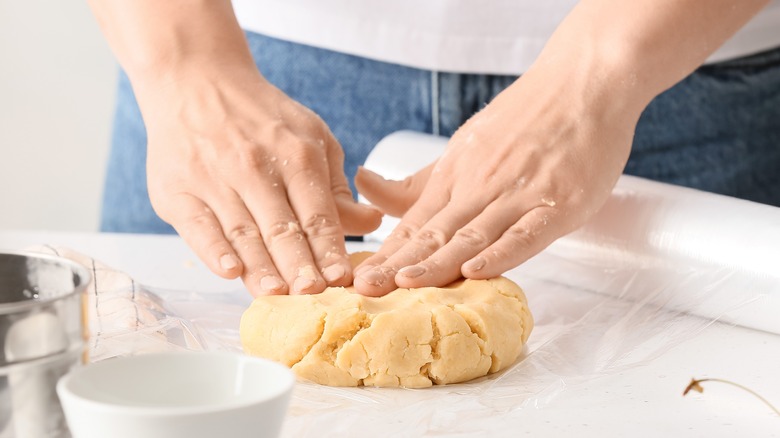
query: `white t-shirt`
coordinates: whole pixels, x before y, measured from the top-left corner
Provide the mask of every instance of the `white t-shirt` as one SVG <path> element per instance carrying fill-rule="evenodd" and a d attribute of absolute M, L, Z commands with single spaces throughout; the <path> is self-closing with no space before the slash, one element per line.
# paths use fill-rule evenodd
<path fill-rule="evenodd" d="M 468 73 L 504 74 L 520 74 L 527 70 L 557 26 L 574 6 L 578 0 L 373 0 L 232 0 L 240 23 L 244 29 L 286 40 L 378 60 L 429 70 Z M 709 58 L 708 62 L 721 61 L 780 46 L 780 0 L 773 0 L 769 5 Z"/>

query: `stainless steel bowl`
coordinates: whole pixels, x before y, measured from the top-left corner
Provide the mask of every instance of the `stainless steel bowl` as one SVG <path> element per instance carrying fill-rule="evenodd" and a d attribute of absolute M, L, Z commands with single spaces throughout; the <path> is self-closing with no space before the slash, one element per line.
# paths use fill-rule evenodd
<path fill-rule="evenodd" d="M 32 253 L 0 253 L 0 438 L 55 437 L 69 436 L 64 418 L 55 390 L 58 379 L 84 360 L 86 327 L 83 309 L 85 298 L 84 292 L 90 280 L 90 273 L 82 266 L 63 258 Z"/>

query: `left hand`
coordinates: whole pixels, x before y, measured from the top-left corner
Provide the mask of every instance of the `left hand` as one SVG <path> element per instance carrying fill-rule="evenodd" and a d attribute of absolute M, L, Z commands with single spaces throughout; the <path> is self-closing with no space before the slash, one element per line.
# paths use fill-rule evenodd
<path fill-rule="evenodd" d="M 385 213 L 404 217 L 377 253 L 360 264 L 355 271 L 355 285 L 358 292 L 371 296 L 381 296 L 399 287 L 443 286 L 459 278 L 485 279 L 495 277 L 520 264 L 583 223 L 603 205 L 622 171 L 629 155 L 633 134 L 641 109 L 593 92 L 590 82 L 573 80 L 562 72 L 556 77 L 529 72 L 502 93 L 483 110 L 470 119 L 452 136 L 445 153 L 438 161 L 403 181 L 388 181 L 364 169 L 359 170 L 356 180 L 359 191 Z"/>

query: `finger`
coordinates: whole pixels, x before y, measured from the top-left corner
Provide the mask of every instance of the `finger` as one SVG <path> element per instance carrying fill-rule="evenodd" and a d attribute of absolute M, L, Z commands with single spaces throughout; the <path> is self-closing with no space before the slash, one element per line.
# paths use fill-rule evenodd
<path fill-rule="evenodd" d="M 556 216 L 557 211 L 549 207 L 536 207 L 523 216 L 518 222 L 507 229 L 499 239 L 462 265 L 461 270 L 464 277 L 474 279 L 483 279 L 494 278 L 519 265 L 538 253 L 559 237 L 570 230 L 558 223 Z"/>
<path fill-rule="evenodd" d="M 389 256 L 402 247 L 419 229 L 423 225 L 408 219 L 399 224 L 385 240 L 377 252 L 359 264 L 354 270 L 354 285 L 357 292 L 367 296 L 383 296 L 395 288 L 394 278 L 397 273 L 395 268 L 384 264 Z"/>
<path fill-rule="evenodd" d="M 357 291 L 362 294 L 370 296 L 382 296 L 396 288 L 394 278 L 400 266 L 391 265 L 387 263 L 388 259 L 410 241 L 422 227 L 426 223 L 442 209 L 446 206 L 450 196 L 436 196 L 432 194 L 422 197 L 418 203 L 407 213 L 375 254 L 367 259 L 355 269 L 356 278 L 354 284 Z"/>
<path fill-rule="evenodd" d="M 428 194 L 422 193 L 417 201 L 403 216 L 400 222 L 385 240 L 379 250 L 373 255 L 365 260 L 356 267 L 355 272 L 356 274 L 367 269 L 365 268 L 383 264 L 389 256 L 398 250 L 411 239 L 420 228 L 440 211 L 448 204 L 450 197 L 449 193 L 439 193 L 434 189 L 430 189 Z"/>
<path fill-rule="evenodd" d="M 482 212 L 484 208 L 481 203 L 473 202 L 451 202 L 437 213 L 420 228 L 404 245 L 387 258 L 383 265 L 399 268 L 396 280 L 403 277 L 414 278 L 423 273 L 417 269 L 409 269 L 428 259 L 432 255 L 448 244 L 459 229 L 466 225 Z M 459 275 L 459 266 L 443 266 L 435 267 L 436 270 L 445 270 Z"/>
<path fill-rule="evenodd" d="M 360 193 L 374 205 L 378 207 L 384 212 L 395 217 L 400 217 L 409 210 L 420 197 L 427 183 L 435 163 L 432 163 L 416 173 L 400 181 L 388 180 L 370 170 L 360 167 L 355 178 L 355 183 Z"/>
<path fill-rule="evenodd" d="M 214 273 L 224 278 L 232 279 L 237 277 L 243 272 L 243 266 L 238 256 L 231 245 L 222 233 L 222 226 L 213 212 L 203 201 L 192 195 L 186 194 L 177 194 L 162 200 L 160 204 L 166 206 L 158 212 L 162 219 L 171 224 L 185 242 L 206 265 Z"/>
<path fill-rule="evenodd" d="M 361 236 L 376 230 L 381 225 L 383 214 L 380 210 L 372 206 L 358 203 L 353 199 L 351 195 L 337 195 L 334 199 L 343 230 L 346 235 Z"/>
<path fill-rule="evenodd" d="M 232 192 L 219 197 L 213 204 L 218 212 L 224 235 L 230 243 L 242 261 L 244 268 L 241 278 L 252 296 L 287 294 L 289 289 L 287 285 L 282 279 L 274 264 L 272 259 L 266 248 L 261 236 L 260 230 L 243 202 L 236 193 Z"/>
<path fill-rule="evenodd" d="M 301 294 L 318 293 L 325 289 L 326 284 L 318 270 L 302 228 L 288 202 L 286 192 L 281 181 L 269 182 L 258 179 L 244 184 L 244 192 L 241 196 L 250 213 L 259 227 L 263 242 L 278 271 L 288 285 L 290 294 Z"/>
<path fill-rule="evenodd" d="M 343 151 L 335 137 L 329 135 L 326 145 L 328 168 L 331 188 L 339 217 L 345 234 L 350 235 L 364 235 L 377 229 L 381 223 L 383 213 L 375 207 L 357 203 L 354 199 L 343 169 L 344 161 Z"/>
<path fill-rule="evenodd" d="M 290 164 L 290 173 L 286 174 L 286 185 L 288 193 L 289 204 L 298 219 L 307 242 L 316 267 L 329 286 L 346 286 L 352 283 L 352 271 L 346 250 L 344 234 L 331 190 L 330 180 L 327 170 L 318 165 L 322 162 L 322 151 L 303 145 Z"/>
<path fill-rule="evenodd" d="M 444 286 L 462 277 L 461 268 L 462 264 L 471 259 L 500 238 L 503 232 L 516 222 L 517 214 L 513 212 L 508 215 L 506 205 L 499 202 L 493 202 L 485 208 L 483 212 L 475 217 L 465 225 L 457 229 L 444 245 L 424 260 L 416 264 L 411 264 L 399 270 L 394 282 L 400 287 L 413 288 L 431 286 Z"/>

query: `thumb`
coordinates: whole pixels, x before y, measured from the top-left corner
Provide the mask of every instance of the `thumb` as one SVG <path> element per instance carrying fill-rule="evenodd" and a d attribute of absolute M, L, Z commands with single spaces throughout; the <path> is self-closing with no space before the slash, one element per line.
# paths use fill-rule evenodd
<path fill-rule="evenodd" d="M 353 198 L 343 169 L 344 159 L 343 151 L 334 136 L 329 135 L 327 145 L 327 156 L 328 160 L 331 190 L 342 227 L 345 234 L 350 235 L 362 235 L 372 232 L 380 226 L 383 214 L 375 208 L 367 205 L 357 203 Z"/>
<path fill-rule="evenodd" d="M 436 161 L 416 173 L 400 181 L 386 179 L 376 173 L 362 167 L 359 168 L 355 178 L 355 183 L 360 193 L 374 205 L 385 213 L 395 217 L 400 217 L 418 200 L 426 185 Z"/>

